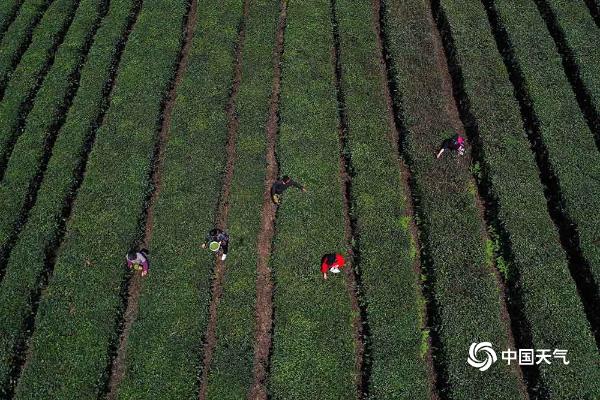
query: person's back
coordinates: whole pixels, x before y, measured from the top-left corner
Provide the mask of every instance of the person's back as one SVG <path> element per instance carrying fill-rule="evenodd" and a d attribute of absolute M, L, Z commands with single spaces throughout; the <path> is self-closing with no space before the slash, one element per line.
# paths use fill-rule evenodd
<path fill-rule="evenodd" d="M 149 263 L 146 252 L 142 251 L 138 252 L 134 250 L 130 250 L 126 255 L 126 259 L 128 268 L 142 271 L 141 274 L 143 276 L 147 275 L 149 270 Z"/>
<path fill-rule="evenodd" d="M 445 139 L 442 143 L 441 147 L 436 157 L 436 158 L 440 158 L 441 156 L 446 150 L 451 151 L 457 151 L 459 155 L 463 155 L 465 148 L 464 149 L 465 142 L 463 137 L 458 134 L 456 134 L 450 138 Z"/>
<path fill-rule="evenodd" d="M 321 270 L 324 279 L 327 279 L 328 273 L 329 272 L 335 273 L 339 273 L 341 268 L 343 268 L 345 264 L 345 259 L 341 254 L 337 253 L 331 253 L 325 255 L 322 259 Z"/>
<path fill-rule="evenodd" d="M 213 228 L 207 235 L 205 241 L 201 246 L 203 248 L 210 247 L 211 243 L 218 243 L 218 247 L 211 249 L 221 256 L 221 260 L 224 261 L 227 257 L 229 241 L 230 239 L 228 233 L 218 228 Z"/>
<path fill-rule="evenodd" d="M 271 187 L 271 194 L 272 200 L 275 204 L 279 205 L 281 201 L 281 196 L 284 192 L 286 190 L 291 187 L 295 187 L 299 189 L 303 192 L 306 191 L 305 187 L 290 178 L 289 176 L 285 175 L 280 179 L 276 180 Z"/>
<path fill-rule="evenodd" d="M 216 228 L 213 228 L 208 234 L 206 240 L 208 242 L 212 241 L 216 241 L 219 242 L 224 240 L 228 240 L 228 236 L 227 233 L 220 229 Z"/>

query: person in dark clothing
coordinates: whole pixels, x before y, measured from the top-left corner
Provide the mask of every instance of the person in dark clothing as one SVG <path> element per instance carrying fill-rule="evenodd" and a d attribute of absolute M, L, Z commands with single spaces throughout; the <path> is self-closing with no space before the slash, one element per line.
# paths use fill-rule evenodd
<path fill-rule="evenodd" d="M 463 137 L 457 134 L 452 137 L 444 140 L 440 149 L 437 155 L 438 160 L 445 151 L 457 151 L 459 155 L 463 155 L 465 150 L 465 141 Z"/>
<path fill-rule="evenodd" d="M 229 241 L 230 239 L 228 233 L 220 229 L 216 228 L 210 231 L 207 235 L 205 241 L 201 246 L 203 248 L 209 247 L 212 251 L 216 252 L 217 256 L 221 256 L 220 257 L 223 262 L 227 257 Z"/>
<path fill-rule="evenodd" d="M 285 175 L 280 179 L 276 180 L 273 184 L 271 188 L 271 193 L 272 201 L 278 206 L 281 202 L 281 196 L 285 190 L 292 186 L 297 188 L 301 190 L 302 192 L 306 192 L 306 188 L 290 178 L 289 176 Z"/>

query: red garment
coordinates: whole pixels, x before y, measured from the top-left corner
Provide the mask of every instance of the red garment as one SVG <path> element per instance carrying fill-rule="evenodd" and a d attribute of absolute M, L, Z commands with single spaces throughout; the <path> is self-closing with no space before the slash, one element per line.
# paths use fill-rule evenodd
<path fill-rule="evenodd" d="M 326 257 L 323 261 L 321 267 L 321 272 L 323 273 L 327 273 L 330 269 L 335 267 L 339 268 L 343 268 L 345 264 L 345 260 L 343 256 L 339 254 L 336 254 L 336 258 L 333 264 L 329 264 L 328 265 Z"/>

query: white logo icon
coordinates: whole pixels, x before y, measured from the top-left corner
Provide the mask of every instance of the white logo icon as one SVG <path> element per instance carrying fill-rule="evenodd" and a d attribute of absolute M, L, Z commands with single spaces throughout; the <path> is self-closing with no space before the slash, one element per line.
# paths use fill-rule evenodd
<path fill-rule="evenodd" d="M 479 369 L 481 371 L 485 371 L 490 368 L 491 365 L 497 361 L 497 356 L 490 342 L 482 342 L 480 343 L 472 343 L 469 349 L 469 356 L 467 360 L 468 364 L 474 367 Z M 481 352 L 485 353 L 485 360 L 481 360 L 476 356 Z"/>

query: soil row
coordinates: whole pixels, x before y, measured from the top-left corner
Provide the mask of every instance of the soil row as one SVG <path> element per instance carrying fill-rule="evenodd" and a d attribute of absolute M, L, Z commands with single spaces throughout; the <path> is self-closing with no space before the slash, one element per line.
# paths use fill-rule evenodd
<path fill-rule="evenodd" d="M 258 248 L 256 293 L 256 330 L 253 375 L 253 383 L 248 395 L 248 399 L 255 400 L 266 400 L 268 396 L 267 380 L 269 376 L 270 360 L 272 349 L 273 314 L 273 298 L 274 284 L 269 263 L 272 250 L 272 244 L 275 233 L 276 207 L 273 203 L 270 190 L 272 185 L 278 177 L 279 171 L 279 165 L 276 154 L 277 135 L 279 128 L 279 108 L 281 88 L 282 59 L 284 48 L 285 29 L 287 20 L 287 1 L 280 1 L 280 12 L 273 55 L 273 76 L 272 87 L 266 131 L 266 170 L 261 217 L 261 229 L 258 236 Z"/>
<path fill-rule="evenodd" d="M 180 51 L 177 58 L 174 77 L 163 101 L 161 116 L 159 122 L 160 129 L 157 138 L 151 162 L 151 169 L 149 175 L 149 188 L 144 207 L 140 221 L 140 229 L 143 233 L 141 240 L 136 244 L 136 248 L 147 248 L 152 239 L 154 224 L 154 210 L 160 193 L 162 181 L 162 172 L 164 165 L 164 155 L 167 142 L 169 138 L 172 114 L 177 95 L 177 89 L 183 79 L 188 63 L 192 40 L 196 27 L 198 8 L 197 1 L 191 0 L 185 18 L 184 27 L 184 34 Z M 112 363 L 108 387 L 107 399 L 116 399 L 119 386 L 125 374 L 125 360 L 128 340 L 132 325 L 137 317 L 141 287 L 143 278 L 138 274 L 133 273 L 129 275 L 124 285 L 127 289 L 127 294 L 124 300 L 122 320 L 117 322 L 120 330 L 118 347 Z"/>
<path fill-rule="evenodd" d="M 352 310 L 355 316 L 353 320 L 353 330 L 356 353 L 356 363 L 355 367 L 357 396 L 360 400 L 369 398 L 370 362 L 369 354 L 371 342 L 366 299 L 361 294 L 360 238 L 357 228 L 357 217 L 352 210 L 356 209 L 354 194 L 352 190 L 352 179 L 351 172 L 354 168 L 352 162 L 351 150 L 349 144 L 348 134 L 349 129 L 345 96 L 342 85 L 341 45 L 336 0 L 331 0 L 331 14 L 334 49 L 333 50 L 333 60 L 335 75 L 335 84 L 337 97 L 339 126 L 338 128 L 340 152 L 339 150 L 340 180 L 342 187 L 344 219 L 344 235 L 349 255 L 347 259 L 348 263 L 345 272 L 348 292 Z"/>
<path fill-rule="evenodd" d="M 226 107 L 227 121 L 227 134 L 226 151 L 227 155 L 222 186 L 215 216 L 215 227 L 226 231 L 228 219 L 230 195 L 236 156 L 236 140 L 239 123 L 236 113 L 236 99 L 239 93 L 242 77 L 242 56 L 245 42 L 246 30 L 246 24 L 249 13 L 250 0 L 243 0 L 243 15 L 239 26 L 235 55 L 233 81 L 228 103 Z M 208 378 L 217 340 L 216 333 L 219 303 L 223 292 L 223 283 L 225 271 L 225 264 L 221 259 L 216 259 L 213 274 L 208 320 L 205 333 L 203 337 L 203 356 L 201 370 L 199 396 L 199 400 L 205 400 L 208 387 Z"/>
<path fill-rule="evenodd" d="M 117 31 L 107 34 L 106 28 L 101 32 L 94 55 L 100 58 L 96 60 L 97 70 L 86 69 L 83 78 L 84 89 L 77 100 L 71 114 L 66 110 L 61 118 L 62 122 L 55 129 L 55 134 L 64 133 L 57 146 L 56 157 L 60 158 L 60 168 L 66 168 L 66 174 L 55 174 L 57 162 L 53 159 L 49 167 L 52 174 L 49 182 L 39 179 L 41 199 L 39 203 L 31 202 L 32 219 L 29 223 L 22 221 L 19 225 L 23 230 L 23 238 L 15 249 L 15 257 L 6 259 L 11 275 L 2 289 L 6 291 L 12 284 L 15 268 L 25 251 L 28 255 L 30 264 L 37 264 L 37 253 L 40 252 L 40 270 L 31 271 L 30 279 L 20 276 L 21 286 L 31 282 L 31 286 L 26 288 L 29 292 L 27 303 L 28 310 L 23 312 L 25 316 L 19 325 L 19 330 L 12 343 L 9 379 L 4 394 L 11 399 L 28 355 L 29 340 L 34 333 L 38 308 L 41 297 L 52 278 L 56 257 L 63 240 L 77 194 L 85 175 L 88 157 L 94 144 L 98 127 L 102 125 L 105 113 L 110 103 L 110 97 L 122 55 L 127 39 L 141 7 L 141 0 L 135 2 L 129 14 L 125 8 L 123 21 L 115 20 Z M 37 249 L 35 256 L 29 248 L 32 241 L 38 243 L 37 237 L 44 237 L 48 244 L 42 249 Z M 68 151 L 68 157 L 64 152 L 64 141 L 69 142 L 69 149 L 79 146 L 79 152 Z M 82 106 L 90 111 L 84 120 L 79 119 Z M 40 230 L 41 220 L 52 220 L 47 229 Z M 72 120 L 74 116 L 80 125 L 75 129 L 80 135 L 74 134 Z M 76 82 L 79 83 L 81 68 L 85 62 L 81 61 L 78 69 Z M 123 32 L 119 34 L 118 23 L 122 24 Z M 106 77 L 105 81 L 97 79 L 104 73 Z M 26 268 L 20 267 L 21 274 L 25 275 Z M 98 83 L 90 86 L 91 77 Z M 63 123 L 66 118 L 67 126 L 63 130 Z M 12 313 L 17 314 L 22 312 L 12 309 Z M 7 338 L 15 334 L 9 334 L 7 329 Z M 71 90 L 73 97 L 77 91 Z M 90 47 L 92 38 L 88 38 Z M 102 15 L 109 11 L 105 9 Z M 47 165 L 49 158 L 43 165 Z"/>

